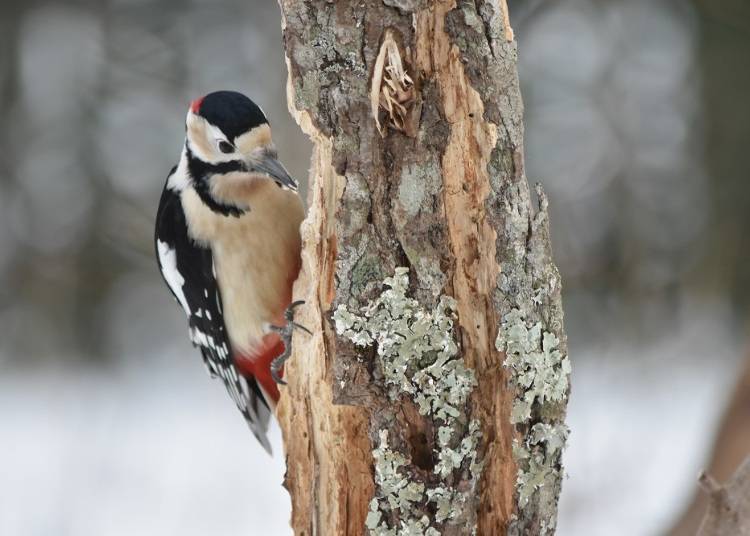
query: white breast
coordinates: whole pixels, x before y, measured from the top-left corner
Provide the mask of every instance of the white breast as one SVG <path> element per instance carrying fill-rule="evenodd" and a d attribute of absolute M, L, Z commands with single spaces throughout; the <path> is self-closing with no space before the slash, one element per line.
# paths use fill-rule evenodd
<path fill-rule="evenodd" d="M 208 209 L 191 187 L 182 191 L 182 202 L 186 215 L 190 234 L 197 240 L 211 247 L 214 260 L 214 270 L 221 293 L 225 325 L 234 350 L 251 356 L 270 325 L 283 323 L 283 314 L 291 298 L 291 285 L 299 268 L 300 246 L 299 226 L 304 216 L 302 202 L 296 193 L 281 189 L 269 180 L 259 179 L 248 201 L 251 210 L 239 218 L 222 216 Z"/>

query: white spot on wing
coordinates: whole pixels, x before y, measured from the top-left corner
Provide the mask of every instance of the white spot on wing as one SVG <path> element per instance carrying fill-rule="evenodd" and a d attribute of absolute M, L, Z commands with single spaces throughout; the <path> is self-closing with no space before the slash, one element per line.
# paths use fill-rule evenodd
<path fill-rule="evenodd" d="M 209 347 L 209 344 L 207 335 L 197 328 L 193 328 L 191 335 L 193 336 L 191 338 L 194 343 L 199 344 L 205 347 Z"/>
<path fill-rule="evenodd" d="M 160 240 L 157 240 L 157 246 L 161 269 L 165 279 L 188 316 L 190 315 L 190 310 L 182 288 L 185 282 L 184 278 L 177 269 L 177 260 L 175 250 L 169 247 L 168 244 Z"/>

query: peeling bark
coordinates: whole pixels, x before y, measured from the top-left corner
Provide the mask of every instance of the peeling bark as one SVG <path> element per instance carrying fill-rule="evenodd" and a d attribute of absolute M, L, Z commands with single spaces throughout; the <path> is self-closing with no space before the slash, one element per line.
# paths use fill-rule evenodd
<path fill-rule="evenodd" d="M 522 106 L 516 71 L 516 50 L 504 0 L 362 2 L 313 0 L 280 0 L 289 75 L 289 109 L 314 143 L 308 216 L 303 225 L 303 265 L 294 298 L 307 300 L 297 320 L 315 331 L 315 336 L 295 335 L 293 358 L 287 363 L 287 381 L 278 410 L 287 456 L 286 485 L 292 497 L 295 535 L 364 534 L 367 526 L 372 534 L 541 534 L 554 532 L 561 477 L 560 455 L 567 433 L 564 423 L 569 366 L 563 329 L 559 275 L 551 259 L 545 196 L 540 188 L 535 212 L 522 165 Z M 414 338 L 414 330 L 424 330 L 423 338 Z"/>

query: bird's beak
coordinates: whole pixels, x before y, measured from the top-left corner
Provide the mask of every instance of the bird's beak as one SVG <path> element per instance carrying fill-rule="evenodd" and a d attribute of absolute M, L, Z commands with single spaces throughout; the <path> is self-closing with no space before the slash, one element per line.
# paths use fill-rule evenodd
<path fill-rule="evenodd" d="M 273 155 L 265 154 L 263 156 L 251 159 L 248 164 L 249 166 L 249 171 L 266 175 L 277 183 L 281 188 L 297 191 L 298 187 L 297 183 L 289 174 L 282 164 Z"/>

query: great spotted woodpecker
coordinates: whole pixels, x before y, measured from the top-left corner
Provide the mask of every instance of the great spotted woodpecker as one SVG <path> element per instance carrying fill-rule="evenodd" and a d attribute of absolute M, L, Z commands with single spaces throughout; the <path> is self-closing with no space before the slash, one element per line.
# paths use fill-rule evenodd
<path fill-rule="evenodd" d="M 188 317 L 190 339 L 200 350 L 209 374 L 220 377 L 260 443 L 270 454 L 270 445 L 266 435 L 270 415 L 280 397 L 277 382 L 281 366 L 289 353 L 292 327 L 299 327 L 292 320 L 293 309 L 301 302 L 291 303 L 293 283 L 299 273 L 301 244 L 299 227 L 305 213 L 295 183 L 278 159 L 269 124 L 262 110 L 246 96 L 236 92 L 218 91 L 191 102 L 186 121 L 186 137 L 179 162 L 169 173 L 157 213 L 155 235 L 156 254 L 163 278 Z"/>

